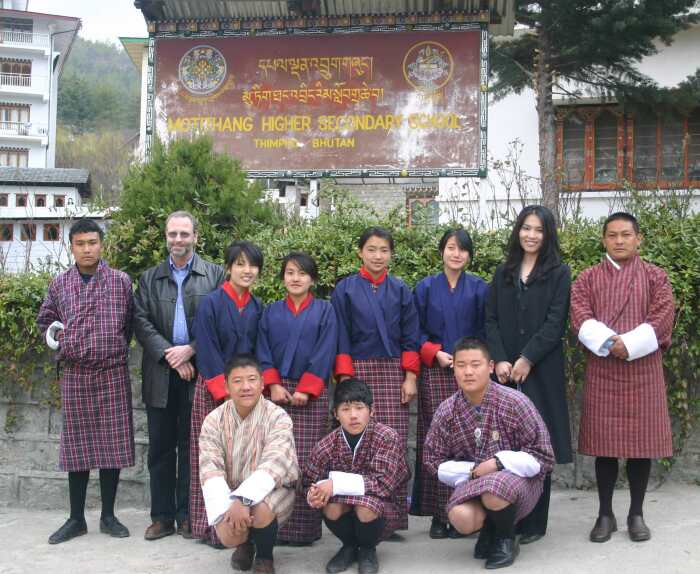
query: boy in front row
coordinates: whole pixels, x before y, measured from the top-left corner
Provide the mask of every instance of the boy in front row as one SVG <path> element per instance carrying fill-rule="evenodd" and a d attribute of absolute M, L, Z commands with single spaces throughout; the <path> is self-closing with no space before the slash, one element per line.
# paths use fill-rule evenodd
<path fill-rule="evenodd" d="M 304 485 L 307 490 L 307 500 L 310 506 L 321 510 L 327 527 L 342 542 L 342 547 L 326 565 L 326 571 L 330 574 L 345 571 L 357 560 L 359 574 L 373 574 L 378 572 L 377 545 L 382 538 L 387 538 L 398 525 L 402 501 L 397 498 L 399 487 L 405 484 L 410 475 L 398 432 L 372 419 L 373 393 L 363 381 L 351 379 L 338 384 L 334 396 L 334 415 L 341 426 L 327 435 L 312 450 L 304 472 Z"/>
<path fill-rule="evenodd" d="M 494 382 L 490 378 L 494 364 L 484 343 L 478 340 L 463 338 L 456 343 L 453 354 L 454 374 L 459 390 L 440 405 L 433 418 L 424 446 L 423 463 L 427 471 L 455 489 L 447 505 L 449 522 L 459 533 L 466 534 L 481 530 L 474 552 L 475 558 L 486 559 L 485 568 L 492 569 L 510 566 L 519 552 L 515 533 L 515 524 L 531 512 L 542 493 L 544 476 L 553 468 L 554 456 L 546 426 L 533 403 L 522 393 Z"/>

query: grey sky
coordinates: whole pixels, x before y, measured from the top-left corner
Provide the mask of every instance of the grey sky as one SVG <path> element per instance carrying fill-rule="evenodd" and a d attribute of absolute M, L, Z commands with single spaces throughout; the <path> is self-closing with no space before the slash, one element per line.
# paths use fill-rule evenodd
<path fill-rule="evenodd" d="M 34 12 L 71 16 L 80 18 L 82 22 L 80 36 L 92 40 L 107 40 L 117 44 L 119 36 L 147 36 L 146 24 L 140 11 L 134 8 L 134 0 L 29 0 L 28 9 Z"/>

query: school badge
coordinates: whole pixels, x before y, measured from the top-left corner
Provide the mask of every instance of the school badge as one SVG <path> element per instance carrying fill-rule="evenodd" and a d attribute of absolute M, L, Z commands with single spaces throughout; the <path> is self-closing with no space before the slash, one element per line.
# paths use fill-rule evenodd
<path fill-rule="evenodd" d="M 440 43 L 432 41 L 423 41 L 412 46 L 405 55 L 403 63 L 403 73 L 407 82 L 418 91 L 430 94 L 437 92 L 448 83 L 452 76 L 454 65 L 452 57 L 448 49 Z"/>
<path fill-rule="evenodd" d="M 181 58 L 179 66 L 179 80 L 190 93 L 196 96 L 205 96 L 217 90 L 225 80 L 227 73 L 227 65 L 224 57 L 219 50 L 211 46 L 201 45 L 192 48 Z"/>

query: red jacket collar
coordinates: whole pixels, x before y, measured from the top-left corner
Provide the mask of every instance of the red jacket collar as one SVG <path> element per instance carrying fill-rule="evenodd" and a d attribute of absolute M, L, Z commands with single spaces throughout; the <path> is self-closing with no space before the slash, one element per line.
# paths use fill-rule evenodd
<path fill-rule="evenodd" d="M 251 295 L 249 291 L 247 291 L 241 296 L 239 296 L 235 289 L 231 285 L 228 281 L 223 283 L 222 288 L 229 297 L 236 305 L 239 310 L 243 309 L 247 305 L 251 298 Z"/>
<path fill-rule="evenodd" d="M 376 279 L 362 266 L 359 271 L 359 275 L 374 285 L 378 286 L 386 279 L 387 275 L 387 269 Z"/>
<path fill-rule="evenodd" d="M 302 302 L 298 309 L 295 307 L 294 303 L 288 294 L 286 298 L 286 303 L 290 311 L 296 316 L 298 315 L 310 305 L 313 299 L 313 295 L 309 292 L 306 297 Z"/>

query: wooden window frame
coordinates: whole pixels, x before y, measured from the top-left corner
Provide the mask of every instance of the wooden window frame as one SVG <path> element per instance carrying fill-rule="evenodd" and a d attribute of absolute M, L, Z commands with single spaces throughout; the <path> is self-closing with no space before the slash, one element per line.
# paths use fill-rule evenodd
<path fill-rule="evenodd" d="M 29 204 L 28 199 L 28 194 L 24 193 L 17 193 L 19 194 L 15 194 L 15 207 L 18 208 L 24 208 L 28 207 Z M 24 203 L 23 205 L 20 205 L 20 200 L 23 199 Z"/>
<path fill-rule="evenodd" d="M 46 194 L 36 194 L 34 198 L 34 207 L 47 207 L 47 198 Z M 39 200 L 43 201 L 43 205 L 39 205 Z"/>
<path fill-rule="evenodd" d="M 54 195 L 53 198 L 54 203 L 54 207 L 59 208 L 64 208 L 66 204 L 66 196 L 64 195 Z M 61 201 L 63 203 L 60 205 L 58 205 L 57 201 Z"/>
<path fill-rule="evenodd" d="M 36 224 L 32 223 L 20 223 L 20 241 L 36 241 Z M 28 228 L 30 232 L 28 235 L 26 232 L 27 228 Z"/>
<path fill-rule="evenodd" d="M 9 207 L 9 194 L 5 193 L 1 193 L 3 194 L 0 194 L 0 207 Z"/>
<path fill-rule="evenodd" d="M 14 223 L 0 223 L 0 242 L 12 242 L 14 239 Z M 5 239 L 3 236 L 3 231 L 1 231 L 5 229 L 9 229 L 9 238 Z"/>
<path fill-rule="evenodd" d="M 45 223 L 43 226 L 43 240 L 46 242 L 56 242 L 61 240 L 61 233 L 60 224 L 54 223 Z M 56 234 L 56 239 L 49 238 L 49 230 L 55 230 Z"/>

